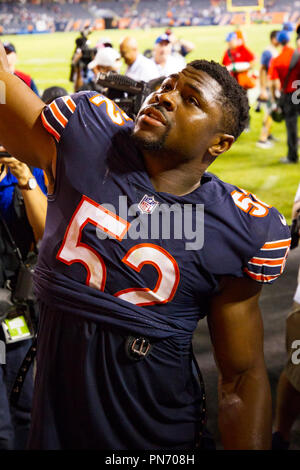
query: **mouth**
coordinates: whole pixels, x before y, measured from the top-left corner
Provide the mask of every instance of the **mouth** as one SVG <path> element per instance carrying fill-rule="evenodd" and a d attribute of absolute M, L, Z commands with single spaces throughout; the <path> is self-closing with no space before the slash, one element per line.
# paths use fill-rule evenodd
<path fill-rule="evenodd" d="M 162 113 L 156 108 L 152 106 L 149 106 L 144 109 L 139 119 L 140 119 L 141 122 L 149 124 L 156 127 L 164 126 L 168 125 L 166 119 Z"/>

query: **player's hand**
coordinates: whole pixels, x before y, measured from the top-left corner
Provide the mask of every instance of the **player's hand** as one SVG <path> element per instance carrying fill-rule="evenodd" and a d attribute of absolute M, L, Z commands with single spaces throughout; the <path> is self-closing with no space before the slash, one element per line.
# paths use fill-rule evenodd
<path fill-rule="evenodd" d="M 21 162 L 15 158 L 13 157 L 3 157 L 1 158 L 0 159 L 0 164 L 4 164 L 9 168 L 11 172 L 15 177 L 18 181 L 19 186 L 26 186 L 28 182 L 29 178 L 33 176 L 29 168 L 25 163 Z"/>
<path fill-rule="evenodd" d="M 0 42 L 0 71 L 3 71 L 10 72 L 10 71 L 7 58 L 6 52 L 3 45 L 1 41 Z"/>

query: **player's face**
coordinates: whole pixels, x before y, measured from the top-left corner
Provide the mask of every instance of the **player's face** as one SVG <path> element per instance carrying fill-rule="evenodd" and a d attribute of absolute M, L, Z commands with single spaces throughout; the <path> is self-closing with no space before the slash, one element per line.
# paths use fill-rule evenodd
<path fill-rule="evenodd" d="M 133 133 L 134 137 L 144 150 L 155 151 L 165 150 L 189 160 L 204 154 L 209 147 L 216 134 L 222 131 L 221 121 L 223 116 L 220 101 L 221 86 L 211 76 L 188 65 L 180 74 L 173 74 L 164 81 L 159 89 L 148 97 L 142 106 L 136 120 L 136 124 Z"/>

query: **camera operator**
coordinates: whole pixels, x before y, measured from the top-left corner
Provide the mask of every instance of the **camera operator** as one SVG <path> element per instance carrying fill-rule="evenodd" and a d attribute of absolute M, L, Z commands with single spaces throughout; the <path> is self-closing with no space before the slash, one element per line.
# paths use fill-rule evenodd
<path fill-rule="evenodd" d="M 5 364 L 0 366 L 0 449 L 25 449 L 27 436 L 29 430 L 33 387 L 33 375 L 32 367 L 26 377 L 18 403 L 12 407 L 9 402 L 9 396 L 21 364 L 31 344 L 34 333 L 32 327 L 35 320 L 35 306 L 31 292 L 27 300 L 24 293 L 25 283 L 24 271 L 29 272 L 35 260 L 36 245 L 43 236 L 47 206 L 46 187 L 43 171 L 36 168 L 30 168 L 5 152 L 4 148 L 0 146 L 0 286 L 1 290 L 0 313 L 1 318 L 0 327 L 0 339 L 2 345 L 6 343 L 6 353 Z M 22 327 L 16 327 L 16 321 L 21 321 Z M 13 321 L 17 330 L 11 330 Z M 21 295 L 23 299 L 22 303 L 17 301 Z"/>
<path fill-rule="evenodd" d="M 97 79 L 97 75 L 101 72 L 106 73 L 110 71 L 119 72 L 121 65 L 121 57 L 118 51 L 117 51 L 111 47 L 104 47 L 99 49 L 93 60 L 88 63 L 87 66 L 88 72 L 84 78 L 83 74 L 79 73 L 76 76 L 74 87 L 75 91 L 88 90 L 93 90 L 103 92 L 103 88 L 96 84 Z"/>
<path fill-rule="evenodd" d="M 280 376 L 278 384 L 277 393 L 275 421 L 275 431 L 273 435 L 273 450 L 287 450 L 289 446 L 290 434 L 293 425 L 300 413 L 300 372 L 299 355 L 297 352 L 297 346 L 299 349 L 300 335 L 300 267 L 299 265 L 298 278 L 298 284 L 293 299 L 293 304 L 286 321 L 286 345 L 288 356 L 288 360 Z M 291 249 L 295 248 L 299 245 L 300 229 L 300 183 L 296 194 L 292 211 L 292 240 Z"/>
<path fill-rule="evenodd" d="M 97 52 L 97 48 L 91 48 L 89 45 L 88 35 L 91 33 L 91 29 L 86 29 L 81 32 L 80 36 L 75 41 L 75 49 L 71 60 L 70 81 L 75 83 L 79 78 L 77 77 L 82 77 L 83 82 L 88 79 L 88 65 L 94 58 Z"/>

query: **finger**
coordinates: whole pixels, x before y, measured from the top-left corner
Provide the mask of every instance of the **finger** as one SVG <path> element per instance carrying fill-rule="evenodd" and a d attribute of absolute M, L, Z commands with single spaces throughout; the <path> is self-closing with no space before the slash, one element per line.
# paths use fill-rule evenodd
<path fill-rule="evenodd" d="M 12 163 L 16 162 L 16 159 L 12 157 L 0 157 L 0 163 L 4 164 L 8 164 L 8 165 Z"/>

